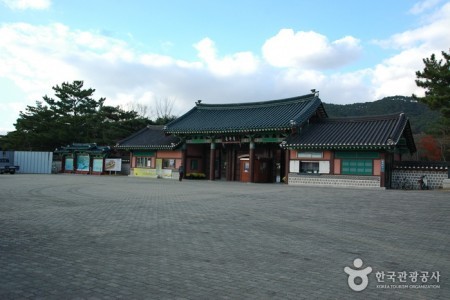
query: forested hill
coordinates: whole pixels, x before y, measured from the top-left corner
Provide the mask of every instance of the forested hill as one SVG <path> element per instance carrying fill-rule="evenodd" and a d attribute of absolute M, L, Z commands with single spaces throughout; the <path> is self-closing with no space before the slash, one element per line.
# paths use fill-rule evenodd
<path fill-rule="evenodd" d="M 400 96 L 394 96 L 388 97 L 373 102 L 357 103 L 344 105 L 324 103 L 325 109 L 330 118 L 339 117 L 364 116 L 369 115 L 383 115 L 404 112 L 410 120 L 413 133 L 418 133 L 425 132 L 430 125 L 439 118 L 439 113 L 435 111 L 431 111 L 427 106 L 414 100 L 410 97 Z"/>

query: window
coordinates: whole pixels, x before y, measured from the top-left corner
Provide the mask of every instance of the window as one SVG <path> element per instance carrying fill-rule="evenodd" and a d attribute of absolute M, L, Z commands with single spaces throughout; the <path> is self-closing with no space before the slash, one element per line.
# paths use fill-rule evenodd
<path fill-rule="evenodd" d="M 342 168 L 342 174 L 347 175 L 372 175 L 373 173 L 373 162 L 372 160 L 354 159 L 343 159 L 341 164 Z"/>
<path fill-rule="evenodd" d="M 297 157 L 300 158 L 321 158 L 323 157 L 323 153 L 321 152 L 297 152 Z"/>
<path fill-rule="evenodd" d="M 248 173 L 250 168 L 250 165 L 248 161 L 245 161 L 244 164 L 244 172 Z"/>
<path fill-rule="evenodd" d="M 146 167 L 151 168 L 152 166 L 151 161 L 151 157 L 136 157 L 136 166 L 134 166 L 140 168 L 138 167 L 144 168 Z"/>
<path fill-rule="evenodd" d="M 330 163 L 328 160 L 312 161 L 308 161 L 290 160 L 289 172 L 294 173 L 310 173 L 329 174 L 330 172 Z"/>
<path fill-rule="evenodd" d="M 175 159 L 163 159 L 162 167 L 165 169 L 174 169 L 175 167 Z"/>
<path fill-rule="evenodd" d="M 319 173 L 319 162 L 303 162 L 303 160 L 300 164 L 300 173 Z"/>

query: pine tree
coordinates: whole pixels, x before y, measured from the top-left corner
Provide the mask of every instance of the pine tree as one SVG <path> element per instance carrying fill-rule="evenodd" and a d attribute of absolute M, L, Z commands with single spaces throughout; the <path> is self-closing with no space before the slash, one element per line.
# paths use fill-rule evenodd
<path fill-rule="evenodd" d="M 87 89 L 83 88 L 83 81 L 75 81 L 71 83 L 63 83 L 54 87 L 55 98 L 45 95 L 42 101 L 36 101 L 36 106 L 27 106 L 25 111 L 21 112 L 15 124 L 16 130 L 1 138 L 1 142 L 4 149 L 23 150 L 35 150 L 52 151 L 56 148 L 74 143 L 96 143 L 100 145 L 113 145 L 119 140 L 152 123 L 148 118 L 140 117 L 136 111 L 125 111 L 117 107 L 104 105 L 105 98 L 96 99 L 92 98 L 95 90 L 91 88 Z"/>
<path fill-rule="evenodd" d="M 425 89 L 425 97 L 420 98 L 415 96 L 419 101 L 428 105 L 431 109 L 438 110 L 444 118 L 450 118 L 450 53 L 442 52 L 443 59 L 437 60 L 435 54 L 432 54 L 430 58 L 423 59 L 425 66 L 424 70 L 416 72 L 417 79 L 415 79 L 416 85 Z"/>

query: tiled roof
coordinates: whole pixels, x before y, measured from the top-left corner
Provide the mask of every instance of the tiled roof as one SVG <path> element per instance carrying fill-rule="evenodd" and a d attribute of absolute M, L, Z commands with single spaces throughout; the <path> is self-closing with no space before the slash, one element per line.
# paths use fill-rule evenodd
<path fill-rule="evenodd" d="M 168 150 L 172 150 L 179 146 L 181 142 L 179 138 L 172 136 L 167 136 L 163 130 L 164 126 L 149 125 L 141 130 L 126 138 L 118 142 L 114 148 L 121 149 L 142 149 L 161 150 L 165 149 Z"/>
<path fill-rule="evenodd" d="M 406 141 L 406 146 L 412 154 L 416 150 L 409 122 L 405 115 L 402 113 L 393 115 L 354 118 L 322 119 L 315 123 L 310 124 L 303 128 L 299 134 L 288 137 L 286 142 L 281 145 L 286 148 L 311 149 L 344 149 L 348 148 L 357 149 L 386 149 L 398 146 L 401 142 Z M 400 140 L 402 136 L 406 139 L 402 141 Z"/>
<path fill-rule="evenodd" d="M 395 161 L 393 167 L 395 169 L 416 170 L 430 170 L 445 171 L 449 170 L 450 166 L 450 162 L 434 161 Z"/>
<path fill-rule="evenodd" d="M 165 129 L 166 133 L 173 134 L 222 133 L 252 132 L 278 130 L 286 130 L 290 129 L 292 120 L 298 124 L 302 124 L 314 114 L 318 109 L 323 117 L 327 117 L 320 99 L 313 94 L 308 95 L 278 100 L 260 102 L 225 104 L 205 104 L 199 103 L 187 113 L 168 124 Z"/>
<path fill-rule="evenodd" d="M 110 152 L 111 150 L 109 146 L 99 146 L 98 147 L 96 143 L 74 143 L 71 145 L 69 145 L 57 148 L 57 149 L 53 152 L 57 154 L 61 154 L 76 153 L 74 152 L 80 153 L 97 154 L 102 155 Z"/>

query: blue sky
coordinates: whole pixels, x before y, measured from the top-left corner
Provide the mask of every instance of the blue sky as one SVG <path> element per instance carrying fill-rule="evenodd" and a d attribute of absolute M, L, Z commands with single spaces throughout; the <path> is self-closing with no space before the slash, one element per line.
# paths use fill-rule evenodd
<path fill-rule="evenodd" d="M 332 103 L 348 103 L 373 101 L 386 96 L 419 94 L 423 92 L 414 85 L 415 71 L 423 69 L 422 58 L 448 50 L 450 43 L 450 2 L 442 0 L 388 0 L 370 1 L 350 0 L 328 1 L 323 0 L 307 1 L 230 0 L 226 1 L 186 0 L 167 1 L 45 0 L 0 0 L 0 133 L 11 131 L 20 111 L 46 95 L 53 96 L 51 87 L 66 81 L 85 80 L 85 86 L 96 88 L 95 98 L 106 97 L 108 104 L 132 107 L 136 104 L 148 107 L 150 115 L 157 100 L 168 99 L 175 103 L 174 113 L 182 114 L 192 107 L 198 98 L 207 103 L 218 103 L 271 100 L 306 94 L 313 88 L 319 90 L 322 101 Z"/>

